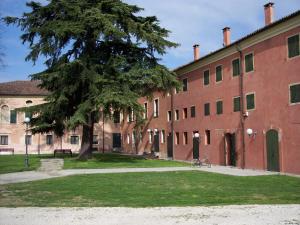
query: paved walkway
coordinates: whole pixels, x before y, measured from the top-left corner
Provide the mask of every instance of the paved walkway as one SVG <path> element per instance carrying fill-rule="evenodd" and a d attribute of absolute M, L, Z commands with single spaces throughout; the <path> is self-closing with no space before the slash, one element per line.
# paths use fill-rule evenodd
<path fill-rule="evenodd" d="M 31 171 L 14 173 L 2 174 L 0 176 L 0 185 L 3 184 L 24 182 L 31 181 L 60 177 L 79 174 L 96 174 L 119 173 L 142 172 L 159 172 L 182 171 L 204 171 L 224 174 L 236 176 L 256 176 L 278 174 L 272 172 L 253 170 L 246 169 L 242 170 L 242 169 L 220 166 L 212 166 L 211 168 L 205 167 L 171 167 L 149 168 L 123 168 L 101 169 L 75 169 L 61 170 L 63 165 L 61 161 L 55 161 L 55 159 L 42 161 L 42 167 L 37 171 Z"/>
<path fill-rule="evenodd" d="M 105 225 L 170 225 L 235 225 L 288 225 L 300 225 L 300 205 L 234 205 L 232 206 L 196 207 L 175 207 L 153 208 L 121 208 L 117 207 L 109 208 L 88 208 L 34 208 L 30 207 L 22 208 L 0 208 L 0 224 L 7 225 L 39 225 L 43 224 L 52 225 L 94 225 L 98 224 Z"/>

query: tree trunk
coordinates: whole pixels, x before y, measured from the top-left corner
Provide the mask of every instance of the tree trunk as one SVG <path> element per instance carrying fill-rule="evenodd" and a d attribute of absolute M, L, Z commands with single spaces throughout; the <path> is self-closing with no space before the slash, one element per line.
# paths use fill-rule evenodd
<path fill-rule="evenodd" d="M 92 153 L 93 141 L 94 120 L 94 117 L 92 113 L 90 113 L 88 119 L 88 124 L 84 124 L 82 127 L 82 136 L 81 147 L 78 158 L 81 159 L 86 159 L 91 158 Z"/>

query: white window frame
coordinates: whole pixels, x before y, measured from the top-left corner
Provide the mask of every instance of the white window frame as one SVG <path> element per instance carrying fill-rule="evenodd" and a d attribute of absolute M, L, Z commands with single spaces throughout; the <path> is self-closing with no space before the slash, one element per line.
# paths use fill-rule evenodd
<path fill-rule="evenodd" d="M 6 146 L 10 144 L 10 139 L 8 134 L 0 134 L 0 138 L 3 136 L 7 136 L 7 144 L 1 144 L 1 143 L 0 141 L 0 146 Z"/>
<path fill-rule="evenodd" d="M 254 92 L 249 92 L 245 94 L 245 99 L 246 107 L 246 111 L 251 111 L 256 110 L 256 93 Z M 247 106 L 248 105 L 247 102 L 247 96 L 252 94 L 253 94 L 254 94 L 254 108 L 252 109 L 248 109 Z"/>
<path fill-rule="evenodd" d="M 218 64 L 220 65 L 216 65 L 215 68 L 215 84 L 218 84 L 222 82 L 223 80 L 224 75 L 223 77 L 224 74 L 222 73 L 224 73 L 223 68 L 223 64 Z M 220 81 L 216 81 L 217 75 L 217 67 L 218 67 L 221 66 L 221 73 L 222 79 Z"/>
<path fill-rule="evenodd" d="M 206 68 L 203 72 L 203 87 L 207 87 L 210 86 L 211 79 L 210 81 L 211 75 L 209 67 L 207 70 Z M 209 79 L 209 82 L 206 86 L 205 83 L 204 75 L 206 71 L 209 71 L 209 77 L 208 75 Z"/>
<path fill-rule="evenodd" d="M 244 73 L 246 74 L 250 74 L 254 72 L 255 70 L 255 58 L 254 51 L 251 51 L 245 54 L 244 55 L 244 63 L 243 61 L 244 69 Z M 246 56 L 249 55 L 252 54 L 253 56 L 253 70 L 251 71 L 246 72 Z"/>
<path fill-rule="evenodd" d="M 299 49 L 300 47 L 300 33 L 296 33 L 287 37 L 286 38 L 286 42 L 287 56 L 287 60 L 292 60 L 296 58 L 300 57 L 300 53 L 298 56 L 291 57 L 290 59 L 289 54 L 288 43 L 288 39 L 294 36 L 298 35 L 299 37 Z"/>
<path fill-rule="evenodd" d="M 241 61 L 240 57 L 235 57 L 237 58 L 233 58 L 231 61 L 231 75 L 232 79 L 234 79 L 240 76 L 241 76 Z M 240 69 L 239 73 L 240 71 L 239 75 L 234 76 L 233 73 L 233 61 L 237 60 L 238 58 L 239 62 L 239 71 Z"/>
<path fill-rule="evenodd" d="M 296 83 L 293 83 L 289 84 L 289 105 L 296 105 L 300 104 L 300 102 L 292 103 L 291 102 L 291 86 L 300 85 L 300 82 Z"/>

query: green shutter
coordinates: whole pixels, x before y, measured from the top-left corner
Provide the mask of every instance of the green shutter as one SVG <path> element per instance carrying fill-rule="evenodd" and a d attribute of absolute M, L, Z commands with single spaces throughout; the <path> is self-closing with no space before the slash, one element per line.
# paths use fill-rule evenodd
<path fill-rule="evenodd" d="M 206 70 L 204 73 L 204 85 L 209 85 L 209 74 L 210 76 L 209 70 Z"/>
<path fill-rule="evenodd" d="M 204 115 L 206 116 L 210 115 L 210 104 L 209 103 L 205 103 L 204 108 Z"/>
<path fill-rule="evenodd" d="M 216 82 L 218 82 L 222 80 L 222 66 L 217 66 L 216 69 Z"/>
<path fill-rule="evenodd" d="M 223 113 L 223 102 L 221 101 L 217 101 L 216 103 L 217 113 L 218 115 Z"/>
<path fill-rule="evenodd" d="M 254 94 L 249 94 L 246 96 L 247 106 L 247 110 L 255 109 L 255 98 Z"/>
<path fill-rule="evenodd" d="M 300 103 L 300 84 L 298 84 L 290 86 L 290 99 L 291 103 Z"/>
<path fill-rule="evenodd" d="M 289 38 L 288 39 L 288 52 L 289 58 L 291 58 L 299 55 L 300 54 L 299 39 L 299 35 L 294 35 L 296 36 L 293 36 Z"/>
<path fill-rule="evenodd" d="M 17 120 L 17 114 L 16 110 L 11 110 L 10 113 L 10 123 L 12 124 L 16 124 Z"/>
<path fill-rule="evenodd" d="M 249 72 L 254 70 L 253 59 L 253 55 L 252 53 L 245 56 L 245 62 L 246 70 L 244 71 Z"/>
<path fill-rule="evenodd" d="M 235 112 L 240 111 L 240 97 L 237 97 L 233 99 L 233 106 L 234 104 L 233 111 Z"/>
<path fill-rule="evenodd" d="M 26 111 L 25 114 L 25 118 L 27 118 L 27 117 L 31 119 L 32 117 L 32 113 L 28 111 Z"/>
<path fill-rule="evenodd" d="M 240 60 L 238 59 L 236 59 L 232 61 L 232 72 L 233 74 L 231 75 L 236 76 L 240 75 Z"/>

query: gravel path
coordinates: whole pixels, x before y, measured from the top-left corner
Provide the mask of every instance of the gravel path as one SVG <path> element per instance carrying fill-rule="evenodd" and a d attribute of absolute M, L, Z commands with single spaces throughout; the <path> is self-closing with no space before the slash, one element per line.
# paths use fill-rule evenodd
<path fill-rule="evenodd" d="M 213 166 L 210 168 L 204 167 L 198 168 L 200 167 L 172 167 L 150 168 L 124 168 L 102 169 L 79 169 L 57 170 L 45 170 L 45 169 L 37 171 L 20 172 L 16 173 L 0 174 L 0 185 L 3 184 L 15 183 L 31 181 L 60 177 L 79 174 L 96 174 L 119 173 L 142 172 L 159 172 L 182 171 L 194 171 L 192 170 L 200 171 L 204 171 L 231 175 L 238 176 L 254 176 L 267 175 L 278 174 L 273 172 L 252 170 L 244 169 L 244 170 L 236 168 L 217 166 Z"/>
<path fill-rule="evenodd" d="M 300 205 L 250 205 L 246 206 L 233 206 L 201 207 L 176 207 L 154 208 L 0 208 L 0 225 L 41 225 L 45 224 L 50 225 L 82 225 L 86 224 L 93 225 L 99 224 L 104 225 L 182 225 L 202 225 L 200 224 L 211 225 L 215 224 L 222 225 L 241 225 L 245 224 L 254 225 L 283 225 L 287 224 L 292 225 L 300 225 Z"/>

